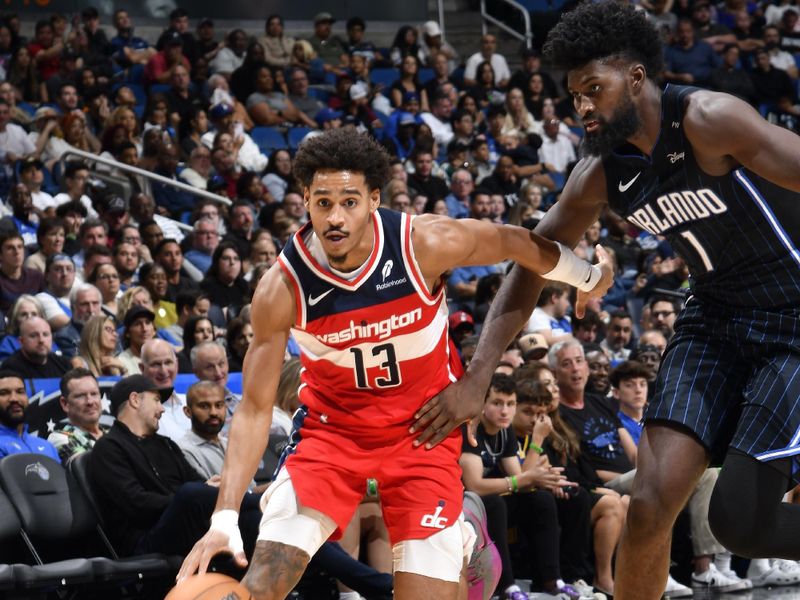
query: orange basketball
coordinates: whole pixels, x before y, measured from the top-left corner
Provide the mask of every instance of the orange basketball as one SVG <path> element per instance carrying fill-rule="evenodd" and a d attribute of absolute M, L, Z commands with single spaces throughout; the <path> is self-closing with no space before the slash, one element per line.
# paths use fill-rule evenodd
<path fill-rule="evenodd" d="M 204 574 L 191 576 L 170 591 L 164 600 L 251 600 L 252 596 L 248 590 L 234 578 L 218 573 L 206 573 Z"/>

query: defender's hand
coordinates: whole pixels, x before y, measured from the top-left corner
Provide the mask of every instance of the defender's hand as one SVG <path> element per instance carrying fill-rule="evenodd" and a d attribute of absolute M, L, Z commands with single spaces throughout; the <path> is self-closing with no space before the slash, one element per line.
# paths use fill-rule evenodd
<path fill-rule="evenodd" d="M 613 269 L 613 264 L 608 254 L 602 246 L 598 244 L 595 248 L 597 256 L 599 260 L 597 266 L 600 270 L 602 274 L 600 279 L 593 289 L 589 292 L 577 291 L 577 298 L 575 306 L 575 316 L 580 319 L 584 317 L 587 303 L 589 299 L 596 298 L 600 299 L 604 297 L 613 283 L 614 276 Z"/>

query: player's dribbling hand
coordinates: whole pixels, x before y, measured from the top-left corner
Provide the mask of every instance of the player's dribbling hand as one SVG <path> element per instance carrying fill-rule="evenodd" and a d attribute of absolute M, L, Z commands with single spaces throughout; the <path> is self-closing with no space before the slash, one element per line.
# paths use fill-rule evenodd
<path fill-rule="evenodd" d="M 593 298 L 600 299 L 604 297 L 613 283 L 614 276 L 613 263 L 609 255 L 602 246 L 598 244 L 595 249 L 598 260 L 597 266 L 601 271 L 601 278 L 595 286 L 590 292 L 577 291 L 577 298 L 575 306 L 575 316 L 580 319 L 585 316 L 585 309 L 588 301 Z"/>
<path fill-rule="evenodd" d="M 248 563 L 244 553 L 242 541 L 238 526 L 228 533 L 212 527 L 194 546 L 190 553 L 185 558 L 176 579 L 177 583 L 197 572 L 201 574 L 206 572 L 211 559 L 216 555 L 222 553 L 232 554 L 238 567 L 245 568 Z"/>
<path fill-rule="evenodd" d="M 424 444 L 426 449 L 431 449 L 448 437 L 455 428 L 465 423 L 469 423 L 468 432 L 469 443 L 473 446 L 477 446 L 477 441 L 475 435 L 478 419 L 484 404 L 484 390 L 477 389 L 472 378 L 468 375 L 464 375 L 459 381 L 451 384 L 441 392 L 423 405 L 414 415 L 415 421 L 409 430 L 412 434 L 421 430 L 420 434 L 414 442 L 415 447 Z"/>

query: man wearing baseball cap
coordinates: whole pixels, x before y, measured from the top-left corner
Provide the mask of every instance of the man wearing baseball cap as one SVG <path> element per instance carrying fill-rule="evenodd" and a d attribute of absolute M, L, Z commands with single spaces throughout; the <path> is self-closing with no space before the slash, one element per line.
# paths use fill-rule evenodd
<path fill-rule="evenodd" d="M 339 36 L 332 34 L 332 26 L 335 21 L 330 12 L 320 12 L 314 16 L 314 34 L 306 40 L 312 45 L 318 57 L 324 64 L 325 72 L 334 72 L 337 76 L 342 74 L 348 63 L 345 41 Z"/>
<path fill-rule="evenodd" d="M 458 54 L 452 46 L 443 40 L 441 27 L 437 21 L 430 20 L 424 23 L 422 27 L 423 41 L 421 48 L 423 61 L 427 67 L 433 67 L 433 60 L 436 55 L 443 54 L 447 60 L 450 73 L 454 69 L 458 56 Z"/>
<path fill-rule="evenodd" d="M 315 119 L 320 128 L 324 130 L 338 128 L 342 126 L 342 112 L 334 110 L 330 108 L 323 108 L 316 115 Z"/>
<path fill-rule="evenodd" d="M 174 441 L 158 434 L 159 421 L 164 411 L 162 403 L 172 392 L 172 388 L 160 389 L 156 383 L 142 375 L 132 375 L 117 382 L 110 392 L 111 412 L 117 418 L 108 433 L 98 440 L 90 454 L 89 465 L 90 481 L 113 543 L 121 555 L 155 552 L 185 555 L 204 532 L 216 501 L 218 475 L 206 480 L 191 467 Z M 249 495 L 242 504 L 240 521 L 248 548 L 254 545 L 260 515 L 257 496 Z"/>

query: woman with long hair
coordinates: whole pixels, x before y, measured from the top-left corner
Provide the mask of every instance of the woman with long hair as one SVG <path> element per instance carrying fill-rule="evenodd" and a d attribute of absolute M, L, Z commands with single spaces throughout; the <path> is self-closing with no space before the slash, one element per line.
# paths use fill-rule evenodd
<path fill-rule="evenodd" d="M 226 335 L 228 354 L 229 372 L 241 372 L 245 355 L 253 338 L 253 329 L 250 322 L 240 317 L 236 317 L 229 322 Z"/>
<path fill-rule="evenodd" d="M 113 110 L 109 116 L 107 128 L 121 125 L 125 131 L 126 139 L 135 145 L 137 149 L 137 153 L 141 154 L 142 150 L 141 128 L 135 112 L 129 107 L 125 106 L 119 106 Z"/>
<path fill-rule="evenodd" d="M 249 298 L 249 287 L 243 276 L 242 259 L 235 244 L 229 241 L 222 241 L 213 253 L 211 266 L 199 286 L 209 295 L 211 302 L 221 308 L 226 307 L 242 307 Z"/>
<path fill-rule="evenodd" d="M 411 55 L 416 57 L 420 61 L 424 60 L 418 40 L 418 34 L 415 27 L 409 25 L 405 25 L 400 27 L 394 38 L 390 51 L 390 60 L 394 66 L 400 66 L 404 57 Z"/>
<path fill-rule="evenodd" d="M 561 418 L 558 408 L 559 400 L 552 392 L 554 377 L 547 367 L 542 364 L 537 373 L 532 372 L 517 386 L 518 416 L 514 421 L 515 428 L 525 435 L 526 446 L 542 450 L 552 465 L 563 467 L 568 480 L 577 483 L 578 487 L 557 493 L 560 509 L 580 495 L 589 497 L 595 562 L 594 569 L 595 573 L 594 586 L 597 590 L 607 594 L 613 594 L 614 586 L 612 559 L 620 537 L 627 509 L 628 498 L 604 487 L 602 481 L 587 460 L 583 459 L 580 450 L 580 440 L 577 433 Z M 568 519 L 561 518 L 562 525 Z"/>
<path fill-rule="evenodd" d="M 133 286 L 123 293 L 117 304 L 117 322 L 120 323 L 124 322 L 125 316 L 130 309 L 135 306 L 142 306 L 152 311 L 154 308 L 152 298 L 148 290 L 142 286 Z"/>
<path fill-rule="evenodd" d="M 506 108 L 507 112 L 501 132 L 503 136 L 509 135 L 514 136 L 521 140 L 529 134 L 537 132 L 536 122 L 533 116 L 528 110 L 525 104 L 523 93 L 519 88 L 513 88 L 508 93 L 506 99 Z"/>
<path fill-rule="evenodd" d="M 116 318 L 118 309 L 118 301 L 121 295 L 120 288 L 120 278 L 116 267 L 110 263 L 97 265 L 89 277 L 87 281 L 95 286 L 100 290 L 102 298 L 102 310 L 107 315 Z"/>
<path fill-rule="evenodd" d="M 468 93 L 476 99 L 480 108 L 485 109 L 495 100 L 504 96 L 497 88 L 495 84 L 495 73 L 490 61 L 483 61 L 476 67 L 476 85 L 469 89 Z"/>
<path fill-rule="evenodd" d="M 270 155 L 265 174 L 261 181 L 266 187 L 274 202 L 278 203 L 282 202 L 288 188 L 292 187 L 294 179 L 292 173 L 292 158 L 290 152 L 286 149 L 275 149 Z"/>
<path fill-rule="evenodd" d="M 140 268 L 139 275 L 139 280 L 149 293 L 153 301 L 153 311 L 155 314 L 154 326 L 159 330 L 170 326 L 176 323 L 178 319 L 176 304 L 166 299 L 168 292 L 168 281 L 165 269 L 160 263 L 146 263 Z"/>
<path fill-rule="evenodd" d="M 302 367 L 299 359 L 291 359 L 283 364 L 279 380 L 273 412 L 272 423 L 270 430 L 270 434 L 284 435 L 289 436 L 293 430 L 292 416 L 300 405 L 298 398 L 298 392 L 301 382 L 300 374 Z"/>
<path fill-rule="evenodd" d="M 65 240 L 65 227 L 61 219 L 54 217 L 45 217 L 40 222 L 37 231 L 37 241 L 39 249 L 36 253 L 29 255 L 24 264 L 25 267 L 37 269 L 43 273 L 45 272 L 46 262 L 49 257 L 63 252 Z"/>
<path fill-rule="evenodd" d="M 16 48 L 11 58 L 6 76 L 6 80 L 16 87 L 20 92 L 24 101 L 31 103 L 35 103 L 39 102 L 39 75 L 33 59 L 27 47 L 23 45 Z"/>
<path fill-rule="evenodd" d="M 97 315 L 90 318 L 83 328 L 81 333 L 78 354 L 73 360 L 73 365 L 89 369 L 96 376 L 123 376 L 127 374 L 127 370 L 122 362 L 115 355 L 117 347 L 118 337 L 115 320 L 111 317 L 106 315 Z"/>
<path fill-rule="evenodd" d="M 243 102 L 255 91 L 255 70 L 265 63 L 265 53 L 264 48 L 258 41 L 253 41 L 248 44 L 245 53 L 245 57 L 241 66 L 232 72 L 230 79 L 230 91 L 233 96 Z"/>
<path fill-rule="evenodd" d="M 250 171 L 246 171 L 240 175 L 236 183 L 236 191 L 237 199 L 250 202 L 256 209 L 260 209 L 260 207 L 273 201 L 273 199 L 266 187 L 257 173 Z"/>
<path fill-rule="evenodd" d="M 544 80 L 541 74 L 535 72 L 529 79 L 524 101 L 528 110 L 538 122 L 542 119 L 542 109 L 546 99 L 548 98 L 546 94 Z"/>
<path fill-rule="evenodd" d="M 186 156 L 190 156 L 193 149 L 202 145 L 201 137 L 209 130 L 209 122 L 206 110 L 200 106 L 191 108 L 188 114 L 188 118 L 180 123 L 180 136 L 179 134 L 181 149 Z"/>
<path fill-rule="evenodd" d="M 44 310 L 40 301 L 32 295 L 28 294 L 22 294 L 17 299 L 12 307 L 8 317 L 8 324 L 6 328 L 6 334 L 0 341 L 0 361 L 4 360 L 21 348 L 19 340 L 20 326 L 23 321 L 33 317 L 39 317 L 44 318 Z"/>
<path fill-rule="evenodd" d="M 284 92 L 280 88 L 279 83 L 271 67 L 265 63 L 256 68 L 254 72 L 255 90 L 246 98 L 246 105 L 250 116 L 255 124 L 265 126 L 277 125 L 288 121 L 293 124 L 312 128 L 316 128 L 317 124 L 303 112 L 299 110 Z"/>
<path fill-rule="evenodd" d="M 421 65 L 421 61 L 414 55 L 410 54 L 403 57 L 400 67 L 400 76 L 398 80 L 393 83 L 390 90 L 391 96 L 392 106 L 396 108 L 401 107 L 404 94 L 408 92 L 415 92 L 418 96 L 420 100 L 420 112 L 426 112 L 429 110 L 427 92 L 423 86 L 419 83 L 419 72 Z"/>
<path fill-rule="evenodd" d="M 184 327 L 184 332 L 183 339 L 184 345 L 182 350 L 178 354 L 179 373 L 192 373 L 193 370 L 190 358 L 190 354 L 193 347 L 205 341 L 212 341 L 215 336 L 213 324 L 209 318 L 205 316 L 194 315 L 188 319 Z"/>

